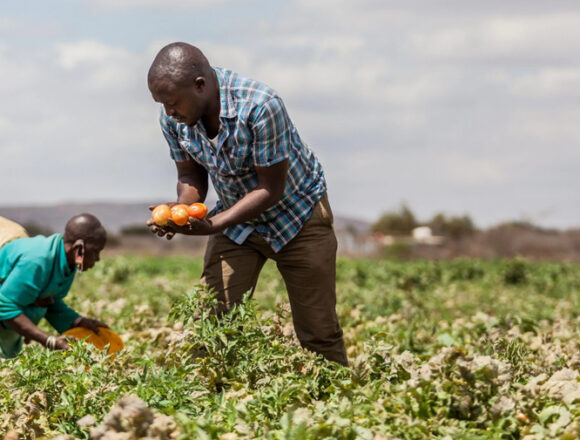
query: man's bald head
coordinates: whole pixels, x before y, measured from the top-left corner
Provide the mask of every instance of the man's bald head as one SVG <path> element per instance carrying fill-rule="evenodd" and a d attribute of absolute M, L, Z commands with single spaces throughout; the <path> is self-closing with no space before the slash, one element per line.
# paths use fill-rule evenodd
<path fill-rule="evenodd" d="M 67 223 L 65 227 L 64 238 L 65 243 L 74 243 L 78 240 L 82 240 L 86 242 L 100 243 L 105 244 L 107 235 L 105 230 L 98 219 L 94 215 L 87 213 L 82 213 L 71 218 Z"/>
<path fill-rule="evenodd" d="M 154 100 L 162 104 L 166 115 L 178 123 L 193 127 L 201 120 L 208 134 L 216 135 L 220 127 L 219 116 L 221 107 L 219 82 L 216 74 L 203 54 L 199 49 L 186 43 L 177 42 L 168 45 L 161 49 L 155 58 L 149 70 L 148 77 L 148 87 Z"/>
<path fill-rule="evenodd" d="M 196 78 L 201 76 L 207 78 L 211 72 L 211 67 L 207 59 L 201 51 L 196 47 L 186 43 L 180 42 L 176 42 L 163 47 L 156 56 L 148 72 L 148 83 L 150 89 L 155 89 L 161 87 L 179 87 L 192 84 Z"/>

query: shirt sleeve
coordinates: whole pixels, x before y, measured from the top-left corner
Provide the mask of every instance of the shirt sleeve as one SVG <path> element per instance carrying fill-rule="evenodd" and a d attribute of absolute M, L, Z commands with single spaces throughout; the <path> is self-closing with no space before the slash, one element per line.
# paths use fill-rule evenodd
<path fill-rule="evenodd" d="M 45 318 L 60 334 L 71 328 L 74 320 L 80 315 L 66 304 L 62 299 L 57 299 L 54 303 L 47 308 L 47 312 Z"/>
<path fill-rule="evenodd" d="M 14 318 L 23 313 L 25 308 L 35 302 L 46 283 L 46 271 L 42 264 L 21 258 L 17 262 L 0 288 L 0 321 Z"/>
<path fill-rule="evenodd" d="M 253 150 L 253 162 L 255 166 L 266 167 L 273 165 L 286 159 L 289 157 L 289 149 L 291 124 L 285 108 L 280 98 L 276 97 L 269 100 L 263 104 L 257 112 L 254 124 L 252 125 L 253 137 L 252 152 Z"/>
<path fill-rule="evenodd" d="M 167 116 L 163 108 L 160 113 L 160 117 L 159 119 L 161 127 L 162 132 L 167 142 L 170 149 L 170 154 L 171 158 L 175 161 L 184 161 L 188 158 L 185 152 L 182 150 L 178 141 L 178 137 L 177 128 L 175 122 L 171 118 Z"/>

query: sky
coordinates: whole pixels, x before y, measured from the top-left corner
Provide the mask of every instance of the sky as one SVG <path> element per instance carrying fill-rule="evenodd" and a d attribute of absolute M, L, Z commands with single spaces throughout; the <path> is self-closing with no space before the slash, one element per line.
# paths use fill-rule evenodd
<path fill-rule="evenodd" d="M 146 73 L 156 53 L 169 42 L 184 41 L 198 46 L 214 66 L 225 67 L 270 85 L 280 94 L 299 133 L 323 164 L 334 214 L 372 221 L 406 203 L 421 222 L 437 214 L 470 215 L 477 225 L 485 228 L 504 221 L 529 221 L 545 227 L 580 228 L 580 2 L 559 0 L 404 0 L 284 0 L 80 0 L 24 1 L 1 3 L 0 9 L 0 206 L 97 201 L 154 201 L 175 199 L 176 171 L 158 124 L 159 108 L 147 90 Z"/>

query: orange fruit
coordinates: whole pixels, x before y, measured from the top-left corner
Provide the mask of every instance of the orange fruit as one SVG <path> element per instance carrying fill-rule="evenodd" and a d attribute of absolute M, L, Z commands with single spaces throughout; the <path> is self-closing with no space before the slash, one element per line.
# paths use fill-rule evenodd
<path fill-rule="evenodd" d="M 155 223 L 160 226 L 166 225 L 171 217 L 171 212 L 169 206 L 165 204 L 163 204 L 155 207 L 152 212 L 152 218 Z"/>
<path fill-rule="evenodd" d="M 188 209 L 187 205 L 183 204 L 179 204 L 173 206 L 170 211 L 171 211 L 171 219 L 175 224 L 179 226 L 183 226 L 188 223 L 189 218 Z"/>
<path fill-rule="evenodd" d="M 201 219 L 205 218 L 208 212 L 208 209 L 205 204 L 201 203 L 193 203 L 187 207 L 187 209 L 189 216 L 194 218 Z"/>

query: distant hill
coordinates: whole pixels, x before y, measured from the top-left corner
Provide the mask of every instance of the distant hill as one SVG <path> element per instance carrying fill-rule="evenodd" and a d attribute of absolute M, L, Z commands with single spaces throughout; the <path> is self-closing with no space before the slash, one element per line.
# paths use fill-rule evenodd
<path fill-rule="evenodd" d="M 12 206 L 0 207 L 0 215 L 24 225 L 36 225 L 40 227 L 47 228 L 54 232 L 62 232 L 67 220 L 77 214 L 85 212 L 93 214 L 99 218 L 108 232 L 118 233 L 123 227 L 138 224 L 145 224 L 150 215 L 149 204 L 144 202 L 116 203 L 101 202 L 99 203 L 71 203 L 51 205 L 23 206 Z"/>
<path fill-rule="evenodd" d="M 137 225 L 144 225 L 150 215 L 148 207 L 150 203 L 146 202 L 130 202 L 124 203 L 102 202 L 94 203 L 70 203 L 50 205 L 22 206 L 0 206 L 0 216 L 5 217 L 24 225 L 33 225 L 43 229 L 48 229 L 52 232 L 62 232 L 66 221 L 74 215 L 84 212 L 91 213 L 99 218 L 108 232 L 118 234 L 122 228 Z M 348 230 L 358 233 L 367 233 L 371 224 L 362 220 L 335 216 L 335 229 L 340 230 Z M 210 201 L 209 206 L 213 206 L 216 202 Z"/>

